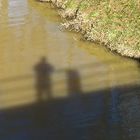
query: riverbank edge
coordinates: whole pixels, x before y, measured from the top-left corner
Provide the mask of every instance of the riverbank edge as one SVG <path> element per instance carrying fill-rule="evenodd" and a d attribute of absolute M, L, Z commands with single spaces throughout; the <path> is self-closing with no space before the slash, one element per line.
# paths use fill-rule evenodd
<path fill-rule="evenodd" d="M 138 92 L 139 94 L 139 87 L 135 94 L 127 94 L 125 94 L 125 91 L 120 91 L 117 107 L 121 118 L 121 122 L 122 132 L 124 137 L 122 138 L 125 140 L 127 139 L 132 140 L 139 140 L 140 136 L 139 131 L 140 129 L 137 127 L 140 122 L 139 119 L 140 114 L 139 101 Z M 94 33 L 91 33 L 91 29 L 93 25 L 93 21 L 92 21 L 85 19 L 85 13 L 77 12 L 77 9 L 72 10 L 70 9 L 66 10 L 65 5 L 63 2 L 64 0 L 61 2 L 58 0 L 40 0 L 38 1 L 44 2 L 51 3 L 53 7 L 54 7 L 58 8 L 58 12 L 59 14 L 62 18 L 64 20 L 63 27 L 71 31 L 72 30 L 82 33 L 83 36 L 86 40 L 95 42 L 94 36 L 90 36 L 91 34 L 94 35 Z M 104 46 L 108 48 L 112 51 L 114 51 L 122 55 L 122 56 L 126 56 L 132 58 L 139 59 L 140 57 L 140 52 L 135 52 L 135 50 L 128 48 L 122 47 L 124 48 L 113 47 L 109 45 L 109 42 L 106 43 L 99 40 L 98 41 L 99 43 L 104 44 Z M 131 91 L 129 92 L 130 93 L 131 93 Z M 135 116 L 133 115 L 136 114 Z"/>
<path fill-rule="evenodd" d="M 77 2 L 77 7 L 76 9 L 72 9 L 68 7 L 66 9 L 65 4 L 66 6 L 65 0 L 38 0 L 38 1 L 46 3 L 45 2 L 52 4 L 52 6 L 58 9 L 58 13 L 64 21 L 64 24 L 63 22 L 62 27 L 71 31 L 73 31 L 80 32 L 83 36 L 84 39 L 89 41 L 96 42 L 100 44 L 102 44 L 106 47 L 112 51 L 113 51 L 120 54 L 120 55 L 133 58 L 135 59 L 139 59 L 140 57 L 140 51 L 135 49 L 132 47 L 128 47 L 121 44 L 119 46 L 113 45 L 115 46 L 112 46 L 110 41 L 108 40 L 102 41 L 102 39 L 98 38 L 98 40 L 95 36 L 97 35 L 95 35 L 96 33 L 92 31 L 92 29 L 94 25 L 94 21 L 90 20 L 91 19 L 86 19 L 87 15 L 86 16 L 86 12 L 84 13 L 80 11 L 79 11 L 78 7 L 78 3 Z"/>

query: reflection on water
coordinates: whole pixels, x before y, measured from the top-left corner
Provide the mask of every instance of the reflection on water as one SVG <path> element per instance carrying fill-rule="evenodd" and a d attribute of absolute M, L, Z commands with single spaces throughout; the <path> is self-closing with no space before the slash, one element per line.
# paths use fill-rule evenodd
<path fill-rule="evenodd" d="M 70 139 L 81 140 L 94 140 L 110 139 L 121 140 L 121 136 L 120 119 L 117 107 L 119 95 L 137 91 L 140 83 L 140 71 L 137 62 L 118 56 L 109 52 L 104 48 L 96 44 L 80 40 L 80 36 L 74 33 L 62 32 L 59 29 L 60 20 L 55 10 L 51 8 L 47 4 L 39 3 L 33 0 L 0 0 L 0 106 L 1 110 L 0 115 L 0 140 L 15 139 L 33 140 L 37 139 L 62 140 Z M 44 91 L 50 88 L 51 92 L 51 100 L 37 102 L 37 95 L 45 96 Z M 42 61 L 39 59 L 43 56 L 47 58 L 47 62 Z M 48 74 L 48 65 L 54 68 Z M 32 69 L 36 64 L 36 72 Z M 44 77 L 45 74 L 47 78 Z"/>
<path fill-rule="evenodd" d="M 19 26 L 20 24 L 24 24 L 26 16 L 27 14 L 28 16 L 28 9 L 27 4 L 28 6 L 27 1 L 27 0 L 22 1 L 24 0 L 18 1 L 12 0 L 8 0 L 8 15 L 9 25 L 12 26 Z"/>

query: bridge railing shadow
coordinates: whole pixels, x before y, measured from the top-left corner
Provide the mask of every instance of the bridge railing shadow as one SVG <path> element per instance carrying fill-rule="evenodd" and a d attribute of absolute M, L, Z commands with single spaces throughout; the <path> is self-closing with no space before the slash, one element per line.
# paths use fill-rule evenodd
<path fill-rule="evenodd" d="M 69 89 L 69 96 L 62 98 L 56 98 L 40 102 L 36 102 L 22 106 L 18 106 L 11 108 L 4 109 L 0 111 L 0 139 L 4 140 L 12 138 L 13 139 L 17 138 L 20 139 L 24 138 L 36 140 L 41 139 L 46 140 L 44 139 L 53 140 L 59 139 L 64 140 L 66 139 L 71 140 L 71 139 L 80 140 L 84 137 L 88 140 L 96 139 L 97 140 L 107 139 L 123 140 L 124 134 L 121 125 L 121 119 L 118 108 L 119 96 L 121 94 L 126 94 L 135 91 L 135 92 L 140 90 L 140 88 L 134 85 L 130 85 L 123 87 L 114 87 L 114 92 L 109 89 L 104 89 L 96 91 L 92 91 L 85 94 L 79 89 L 75 89 L 79 92 L 72 91 L 76 88 L 73 87 Z M 68 84 L 72 85 L 71 81 L 68 81 Z"/>
<path fill-rule="evenodd" d="M 67 96 L 58 98 L 53 97 L 46 100 L 41 100 L 35 93 L 32 95 L 36 97 L 35 101 L 29 104 L 23 105 L 18 105 L 11 108 L 4 108 L 0 110 L 0 139 L 4 140 L 7 139 L 23 139 L 36 140 L 40 139 L 44 140 L 48 139 L 49 140 L 69 140 L 73 139 L 78 140 L 84 139 L 91 140 L 95 139 L 100 140 L 104 139 L 105 140 L 111 139 L 116 140 L 123 140 L 123 131 L 121 127 L 121 118 L 119 114 L 118 108 L 119 96 L 121 94 L 129 94 L 134 92 L 132 91 L 139 92 L 139 85 L 132 85 L 131 83 L 123 85 L 113 85 L 105 87 L 101 89 L 96 88 L 97 84 L 97 81 L 92 81 L 91 85 L 93 90 L 87 91 L 85 92 L 83 89 L 82 80 L 82 76 L 77 69 L 64 69 L 55 71 L 55 75 L 56 74 L 65 76 L 57 78 L 57 81 L 50 83 L 53 84 L 60 85 L 66 83 L 66 90 L 63 92 L 67 92 Z M 13 89 L 9 89 L 9 93 L 12 98 L 15 91 L 20 93 L 24 89 L 26 93 L 31 87 L 27 88 L 27 86 Z M 10 78 L 10 83 L 13 81 L 21 81 L 26 79 L 34 78 L 34 76 L 28 75 L 23 76 Z M 85 75 L 84 80 L 87 78 L 91 78 L 96 79 L 101 73 L 105 74 L 107 71 L 99 71 L 99 75 L 95 75 L 91 73 Z M 96 67 L 91 64 L 89 67 L 83 67 L 83 69 L 90 69 Z M 123 77 L 124 78 L 130 74 L 128 70 Z M 20 99 L 11 98 L 14 102 Z M 7 79 L 4 81 L 5 85 L 8 81 Z M 61 94 L 62 90 L 56 91 Z M 34 92 L 38 91 L 33 87 L 35 90 Z"/>
<path fill-rule="evenodd" d="M 37 90 L 37 86 L 40 88 L 45 88 L 47 91 L 49 87 L 52 91 L 51 95 L 53 98 L 58 97 L 61 95 L 60 98 L 63 96 L 65 97 L 74 94 L 74 90 L 76 94 L 79 93 L 86 94 L 87 91 L 96 91 L 100 90 L 114 87 L 119 86 L 124 86 L 132 83 L 136 81 L 140 81 L 136 70 L 134 69 L 132 74 L 131 67 L 131 65 L 126 65 L 120 69 L 118 69 L 117 64 L 118 63 L 114 64 L 116 68 L 117 72 L 115 76 L 122 79 L 118 82 L 112 82 L 112 79 L 107 78 L 111 75 L 113 74 L 109 71 L 110 69 L 105 65 L 107 64 L 100 64 L 102 66 L 100 66 L 99 67 L 99 63 L 95 62 L 95 63 L 88 64 L 84 64 L 77 67 L 77 69 L 62 69 L 50 70 L 51 74 L 45 76 L 50 78 L 48 79 L 43 77 L 45 73 L 41 71 L 40 73 L 43 73 L 43 76 L 38 73 L 38 77 L 37 74 L 29 74 L 18 76 L 2 79 L 0 79 L 1 88 L 0 95 L 1 105 L 7 103 L 10 108 L 10 102 L 14 103 L 18 102 L 17 107 L 21 101 L 22 105 L 27 101 L 27 103 L 33 102 L 36 101 L 37 96 L 37 92 L 41 92 Z M 42 93 L 38 93 L 39 97 Z M 134 78 L 130 79 L 130 76 Z M 42 87 L 44 83 L 44 87 Z M 45 86 L 48 85 L 47 87 Z"/>

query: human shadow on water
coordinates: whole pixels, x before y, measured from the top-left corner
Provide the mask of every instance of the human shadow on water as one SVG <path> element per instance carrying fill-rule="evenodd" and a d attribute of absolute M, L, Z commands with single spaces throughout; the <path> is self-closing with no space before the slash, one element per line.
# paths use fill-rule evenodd
<path fill-rule="evenodd" d="M 107 123 L 109 121 L 109 117 L 105 119 L 105 111 L 109 116 L 111 113 L 109 110 L 110 106 L 104 104 L 104 94 L 108 93 L 108 89 L 98 90 L 100 91 L 91 92 L 82 95 L 84 98 L 80 99 L 74 96 L 70 97 L 70 96 L 63 98 L 53 98 L 53 100 L 49 100 L 45 102 L 35 103 L 19 107 L 8 109 L 1 111 L 3 117 L 2 122 L 0 119 L 0 140 L 56 140 L 95 140 L 123 140 L 119 134 L 117 138 L 115 136 L 110 138 L 109 132 L 111 131 L 112 127 L 109 127 Z M 83 102 L 84 99 L 88 102 Z"/>
<path fill-rule="evenodd" d="M 114 122 L 112 123 L 109 122 L 110 118 L 112 115 L 112 111 L 110 111 L 110 108 L 115 107 L 111 104 L 110 89 L 100 89 L 96 91 L 89 91 L 85 92 L 82 90 L 81 77 L 78 71 L 74 69 L 71 69 L 64 71 L 66 75 L 67 94 L 68 96 L 60 98 L 52 98 L 52 86 L 51 77 L 53 73 L 54 69 L 52 65 L 47 62 L 46 58 L 43 57 L 34 67 L 36 79 L 36 86 L 35 86 L 37 93 L 37 99 L 41 102 L 35 102 L 31 104 L 15 108 L 4 110 L 2 111 L 3 115 L 1 115 L 3 120 L 0 123 L 0 140 L 35 140 L 95 140 L 123 140 L 119 134 L 114 136 L 114 132 L 119 130 L 110 131 L 114 128 L 109 126 L 114 126 Z M 46 100 L 47 96 L 52 100 Z M 116 127 L 116 120 L 115 125 Z"/>
<path fill-rule="evenodd" d="M 51 99 L 52 97 L 52 92 L 51 77 L 52 73 L 54 70 L 53 66 L 46 61 L 48 60 L 44 57 L 43 56 L 40 60 L 34 67 L 36 82 L 35 89 L 36 87 L 37 97 L 38 101 L 46 100 L 46 98 Z"/>
<path fill-rule="evenodd" d="M 77 95 L 82 93 L 81 81 L 80 77 L 79 72 L 73 69 L 70 69 L 66 71 L 67 76 L 67 80 L 68 92 L 69 96 L 72 96 Z"/>

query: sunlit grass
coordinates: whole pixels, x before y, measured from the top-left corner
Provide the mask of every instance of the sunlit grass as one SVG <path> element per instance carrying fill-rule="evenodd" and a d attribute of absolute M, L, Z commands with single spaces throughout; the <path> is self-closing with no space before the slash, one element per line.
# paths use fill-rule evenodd
<path fill-rule="evenodd" d="M 67 11 L 66 14 L 73 16 L 72 11 L 75 12 L 77 8 L 78 9 L 80 13 L 84 14 L 83 18 L 77 20 L 81 20 L 78 22 L 86 22 L 86 25 L 90 23 L 85 21 L 87 20 L 92 21 L 93 26 L 92 27 L 86 36 L 88 38 L 90 38 L 88 40 L 98 41 L 103 43 L 108 46 L 111 50 L 115 50 L 123 55 L 125 55 L 133 57 L 140 57 L 140 4 L 139 0 L 118 0 L 120 1 L 112 0 L 62 0 L 62 2 L 65 2 L 65 8 L 64 12 Z M 83 25 L 78 25 L 84 30 L 88 31 L 83 27 L 81 27 Z"/>

